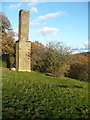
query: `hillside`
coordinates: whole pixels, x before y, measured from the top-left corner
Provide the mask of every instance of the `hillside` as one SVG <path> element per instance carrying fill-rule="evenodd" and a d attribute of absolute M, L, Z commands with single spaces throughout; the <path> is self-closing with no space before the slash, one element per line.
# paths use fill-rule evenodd
<path fill-rule="evenodd" d="M 90 52 L 82 52 L 74 55 L 82 55 L 89 58 L 90 56 Z"/>
<path fill-rule="evenodd" d="M 3 81 L 2 79 L 3 85 L 2 89 L 3 93 L 3 102 L 2 100 L 3 105 L 1 106 L 3 106 L 2 111 L 3 109 L 3 120 L 12 119 L 23 119 L 28 120 L 26 119 L 35 120 L 61 120 L 65 119 L 64 120 L 68 119 L 72 120 L 75 118 L 79 118 L 83 119 L 83 118 L 87 119 L 88 117 L 88 86 L 86 82 L 83 82 L 76 80 L 64 77 L 63 79 L 51 77 L 44 74 L 43 74 L 36 72 L 28 73 L 30 72 L 16 72 L 10 71 L 5 69 L 4 71 L 3 69 Z"/>

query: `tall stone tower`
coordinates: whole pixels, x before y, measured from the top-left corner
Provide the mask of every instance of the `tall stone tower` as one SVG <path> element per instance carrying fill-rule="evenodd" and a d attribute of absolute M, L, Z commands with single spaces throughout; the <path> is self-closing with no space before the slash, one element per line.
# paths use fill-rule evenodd
<path fill-rule="evenodd" d="M 30 73 L 31 69 L 31 43 L 32 42 L 28 41 L 29 29 L 29 11 L 25 10 L 20 10 L 19 13 L 19 39 L 20 40 L 16 41 L 16 70 L 19 71 L 29 71 Z"/>

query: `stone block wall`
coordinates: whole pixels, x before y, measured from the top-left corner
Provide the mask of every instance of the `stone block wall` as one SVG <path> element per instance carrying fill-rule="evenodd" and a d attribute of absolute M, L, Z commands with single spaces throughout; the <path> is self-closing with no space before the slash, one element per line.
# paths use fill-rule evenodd
<path fill-rule="evenodd" d="M 31 69 L 31 43 L 32 42 L 28 41 L 29 31 L 29 11 L 25 10 L 20 10 L 19 15 L 19 41 L 16 42 L 16 67 L 17 71 L 29 71 L 30 73 Z"/>

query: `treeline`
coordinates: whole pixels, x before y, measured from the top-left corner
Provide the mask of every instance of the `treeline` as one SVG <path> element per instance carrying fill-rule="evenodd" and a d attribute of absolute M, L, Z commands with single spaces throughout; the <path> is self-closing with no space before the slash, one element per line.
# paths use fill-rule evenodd
<path fill-rule="evenodd" d="M 88 57 L 87 57 L 82 54 L 73 55 L 72 52 L 71 48 L 70 48 L 63 43 L 61 42 L 50 42 L 45 45 L 42 44 L 37 41 L 33 42 L 32 42 L 31 48 L 32 50 L 31 54 L 32 66 L 32 71 L 36 71 L 44 73 L 48 75 L 50 75 L 56 77 L 61 77 L 59 78 L 65 77 L 69 77 L 84 81 L 88 81 Z M 0 13 L 0 18 L 2 21 L 2 23 L 0 27 L 0 35 L 1 33 L 0 43 L 2 43 L 2 47 L 1 48 L 0 53 L 2 56 L 3 66 L 6 67 L 10 68 L 11 67 L 15 67 L 16 63 L 15 54 L 15 34 L 11 28 L 11 26 L 10 22 L 6 16 L 2 13 Z"/>
<path fill-rule="evenodd" d="M 82 54 L 72 54 L 73 51 L 69 48 L 70 47 L 65 46 L 65 44 L 58 42 L 51 42 L 49 43 L 45 46 L 40 43 L 36 41 L 37 42 L 32 42 L 32 70 L 45 73 L 49 75 L 51 75 L 57 77 L 69 77 L 83 81 L 88 81 L 88 57 L 87 57 Z"/>
<path fill-rule="evenodd" d="M 84 56 L 84 55 L 79 53 L 79 54 L 72 55 L 73 57 L 73 61 L 74 59 L 73 64 L 70 64 L 70 68 L 68 72 L 67 76 L 73 78 L 78 79 L 82 81 L 88 81 L 89 79 L 89 71 L 88 66 L 89 62 L 88 64 L 89 60 L 90 59 L 86 56 Z"/>
<path fill-rule="evenodd" d="M 63 43 L 59 42 L 50 42 L 45 46 L 40 43 L 36 41 L 37 42 L 32 42 L 32 70 L 35 70 L 41 72 L 50 74 L 57 77 L 64 77 L 66 73 L 67 73 L 69 69 L 70 63 L 72 63 L 71 54 L 72 52 L 69 47 L 66 47 Z"/>
<path fill-rule="evenodd" d="M 2 61 L 3 59 L 2 66 L 10 67 L 13 67 L 15 64 L 15 34 L 11 27 L 11 24 L 8 18 L 6 17 L 4 13 L 0 12 L 0 23 L 1 21 L 0 28 L 0 57 L 2 54 Z"/>

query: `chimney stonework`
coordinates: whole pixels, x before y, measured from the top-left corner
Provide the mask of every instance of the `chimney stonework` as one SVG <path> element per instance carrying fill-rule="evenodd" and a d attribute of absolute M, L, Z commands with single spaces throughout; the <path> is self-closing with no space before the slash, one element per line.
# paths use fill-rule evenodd
<path fill-rule="evenodd" d="M 27 71 L 31 72 L 31 43 L 32 42 L 28 41 L 29 31 L 29 11 L 25 10 L 20 10 L 19 13 L 19 39 L 16 43 L 16 70 L 19 71 Z"/>

